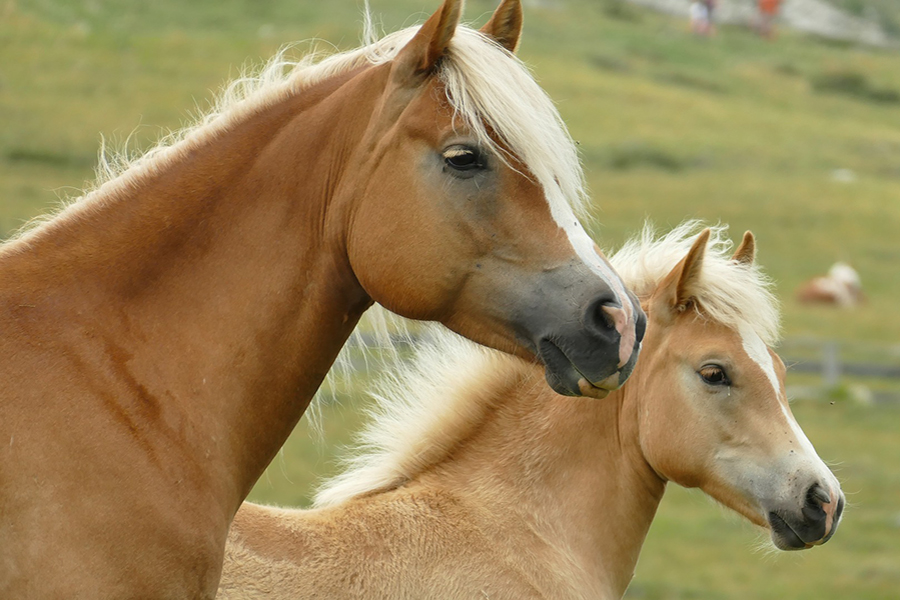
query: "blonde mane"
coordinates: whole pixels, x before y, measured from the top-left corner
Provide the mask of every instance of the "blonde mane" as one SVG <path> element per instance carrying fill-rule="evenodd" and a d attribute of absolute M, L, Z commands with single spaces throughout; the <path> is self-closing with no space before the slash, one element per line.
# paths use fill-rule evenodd
<path fill-rule="evenodd" d="M 583 173 L 575 146 L 554 104 L 520 60 L 483 34 L 465 25 L 459 25 L 450 43 L 448 54 L 440 62 L 436 75 L 444 84 L 448 101 L 458 119 L 469 127 L 482 145 L 492 150 L 503 160 L 507 160 L 504 146 L 524 163 L 543 188 L 555 215 L 568 209 L 583 216 L 588 205 Z M 47 222 L 113 199 L 123 190 L 129 189 L 144 176 L 161 171 L 196 147 L 256 112 L 327 79 L 367 65 L 378 65 L 391 61 L 420 28 L 415 25 L 375 40 L 367 5 L 364 16 L 364 44 L 356 49 L 330 54 L 312 50 L 296 60 L 288 58 L 296 44 L 281 50 L 255 73 L 247 73 L 226 85 L 213 102 L 211 110 L 197 117 L 191 125 L 163 137 L 154 147 L 140 155 L 132 156 L 126 150 L 108 155 L 102 144 L 94 184 L 81 196 L 65 200 L 57 211 L 32 220 L 12 238 L 23 239 Z"/>
<path fill-rule="evenodd" d="M 476 428 L 493 406 L 493 393 L 528 367 L 524 361 L 477 345 L 435 325 L 427 340 L 420 343 L 414 360 L 408 361 L 376 384 L 375 408 L 371 410 L 369 425 L 359 434 L 357 447 L 345 460 L 345 470 L 323 484 L 315 498 L 315 506 L 331 506 L 353 498 L 396 488 L 444 459 L 460 441 Z M 697 293 L 698 306 L 704 317 L 732 327 L 749 326 L 770 346 L 778 342 L 780 311 L 769 280 L 757 265 L 740 264 L 730 259 L 732 243 L 726 236 L 727 226 L 714 226 L 712 230 L 700 275 L 701 291 Z M 628 241 L 609 259 L 628 287 L 640 297 L 647 297 L 688 252 L 702 227 L 698 221 L 689 221 L 658 237 L 652 226 L 646 226 L 640 235 Z"/>
<path fill-rule="evenodd" d="M 780 336 L 780 311 L 778 302 L 771 290 L 773 284 L 757 264 L 747 265 L 731 261 L 733 243 L 727 236 L 727 226 L 718 225 L 711 228 L 711 234 L 703 262 L 700 277 L 699 307 L 707 318 L 735 329 L 744 324 L 753 329 L 768 346 L 775 346 Z M 646 224 L 640 235 L 628 241 L 610 258 L 610 262 L 631 290 L 640 298 L 648 297 L 661 281 L 688 252 L 697 235 L 704 228 L 699 221 L 691 220 L 683 223 L 666 234 L 658 236 L 652 225 Z"/>

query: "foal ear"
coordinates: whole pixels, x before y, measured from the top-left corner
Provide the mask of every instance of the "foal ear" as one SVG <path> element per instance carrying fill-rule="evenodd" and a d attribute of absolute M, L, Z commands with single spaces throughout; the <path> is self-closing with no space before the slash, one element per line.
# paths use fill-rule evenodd
<path fill-rule="evenodd" d="M 706 228 L 700 233 L 685 258 L 680 261 L 665 278 L 659 286 L 653 296 L 651 311 L 657 317 L 662 310 L 671 313 L 680 312 L 687 308 L 695 294 L 698 284 L 704 256 L 710 235 L 710 229 Z"/>
<path fill-rule="evenodd" d="M 463 4 L 463 0 L 445 0 L 441 6 L 421 27 L 412 39 L 399 52 L 394 60 L 399 75 L 411 77 L 416 80 L 433 72 L 439 61 L 446 51 L 460 21 Z"/>
<path fill-rule="evenodd" d="M 521 0 L 503 0 L 490 19 L 479 31 L 484 34 L 512 53 L 516 52 L 519 43 L 523 25 L 523 13 Z"/>
<path fill-rule="evenodd" d="M 756 251 L 755 238 L 751 231 L 746 231 L 744 235 L 741 243 L 733 255 L 732 260 L 740 264 L 751 265 L 754 263 Z"/>

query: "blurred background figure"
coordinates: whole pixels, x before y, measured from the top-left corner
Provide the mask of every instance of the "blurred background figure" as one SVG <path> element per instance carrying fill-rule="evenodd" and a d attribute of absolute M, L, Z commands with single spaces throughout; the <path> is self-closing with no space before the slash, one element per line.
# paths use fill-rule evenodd
<path fill-rule="evenodd" d="M 699 36 L 709 36 L 711 29 L 711 25 L 709 7 L 706 1 L 702 0 L 695 0 L 691 2 L 689 9 L 690 19 L 690 25 L 692 33 Z"/>
<path fill-rule="evenodd" d="M 797 297 L 800 302 L 806 304 L 825 304 L 848 308 L 857 306 L 866 300 L 862 290 L 860 277 L 855 269 L 845 262 L 837 262 L 829 270 L 827 275 L 816 277 L 804 283 L 798 288 Z"/>
<path fill-rule="evenodd" d="M 716 28 L 715 11 L 718 1 L 719 0 L 701 0 L 706 9 L 707 31 L 707 35 L 712 35 L 716 33 Z"/>
<path fill-rule="evenodd" d="M 774 23 L 779 11 L 781 0 L 758 0 L 758 10 L 759 14 L 758 31 L 761 36 L 768 39 L 774 39 L 775 35 L 775 27 Z"/>

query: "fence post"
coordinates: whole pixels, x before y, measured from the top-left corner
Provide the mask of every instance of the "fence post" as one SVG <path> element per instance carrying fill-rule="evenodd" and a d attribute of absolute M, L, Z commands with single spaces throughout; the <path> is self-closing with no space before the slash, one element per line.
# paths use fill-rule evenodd
<path fill-rule="evenodd" d="M 839 344 L 835 341 L 826 341 L 822 348 L 822 375 L 826 389 L 834 388 L 838 385 L 841 373 L 841 369 L 839 353 Z"/>

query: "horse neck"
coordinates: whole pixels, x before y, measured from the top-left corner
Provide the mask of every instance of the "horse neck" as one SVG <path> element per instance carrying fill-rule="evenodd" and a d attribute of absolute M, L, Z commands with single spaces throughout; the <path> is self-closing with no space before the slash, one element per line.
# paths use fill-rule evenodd
<path fill-rule="evenodd" d="M 5 281 L 2 302 L 26 307 L 41 318 L 46 330 L 72 334 L 102 370 L 122 372 L 161 407 L 161 421 L 194 431 L 188 453 L 205 453 L 206 472 L 227 472 L 227 496 L 235 508 L 293 428 L 369 301 L 351 271 L 344 250 L 343 216 L 328 203 L 343 174 L 335 157 L 351 153 L 366 129 L 366 116 L 380 95 L 378 75 L 362 70 L 328 80 L 260 107 L 211 132 L 201 132 L 148 160 L 150 165 L 110 182 L 48 223 L 11 244 L 0 253 L 0 278 Z"/>
<path fill-rule="evenodd" d="M 502 524 L 503 535 L 522 541 L 518 548 L 531 549 L 536 578 L 547 575 L 547 564 L 555 564 L 553 580 L 544 585 L 559 586 L 549 597 L 565 597 L 574 592 L 575 597 L 620 598 L 632 578 L 641 547 L 666 486 L 644 460 L 638 435 L 640 375 L 637 371 L 623 388 L 600 400 L 557 396 L 544 383 L 533 378 L 507 391 L 497 409 L 491 412 L 477 434 L 457 451 L 438 477 L 454 493 L 471 499 L 491 514 L 489 521 Z"/>

